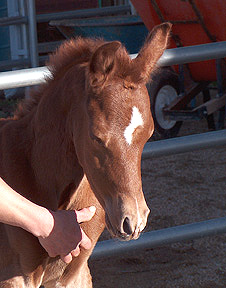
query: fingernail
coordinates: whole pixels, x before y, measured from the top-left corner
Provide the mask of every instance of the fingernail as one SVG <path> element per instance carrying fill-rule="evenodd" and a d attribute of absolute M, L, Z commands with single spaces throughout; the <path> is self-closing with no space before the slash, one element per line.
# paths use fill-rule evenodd
<path fill-rule="evenodd" d="M 94 206 L 90 206 L 89 208 L 90 212 L 95 213 L 96 211 L 96 207 Z"/>

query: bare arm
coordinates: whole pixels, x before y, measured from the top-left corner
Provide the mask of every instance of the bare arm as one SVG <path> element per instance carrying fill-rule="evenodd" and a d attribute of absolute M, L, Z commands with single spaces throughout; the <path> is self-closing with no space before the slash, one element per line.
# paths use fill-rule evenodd
<path fill-rule="evenodd" d="M 91 241 L 82 230 L 79 225 L 80 222 L 89 221 L 95 213 L 95 207 L 85 208 L 80 211 L 70 210 L 72 211 L 59 211 L 53 212 L 30 201 L 19 194 L 10 187 L 0 178 L 0 222 L 11 225 L 20 227 L 37 237 L 42 245 L 51 257 L 54 257 L 60 255 L 63 261 L 68 263 L 72 260 L 72 256 L 78 256 L 80 252 L 80 246 L 88 250 L 91 246 Z"/>
<path fill-rule="evenodd" d="M 26 230 L 34 235 L 38 237 L 41 236 L 47 236 L 49 231 L 51 231 L 51 227 L 53 227 L 54 221 L 53 216 L 48 211 L 48 210 L 33 203 L 23 197 L 15 191 L 10 187 L 0 178 L 0 221 L 6 224 L 10 224 L 11 225 L 20 227 Z M 46 218 L 46 225 L 41 225 L 41 220 Z"/>

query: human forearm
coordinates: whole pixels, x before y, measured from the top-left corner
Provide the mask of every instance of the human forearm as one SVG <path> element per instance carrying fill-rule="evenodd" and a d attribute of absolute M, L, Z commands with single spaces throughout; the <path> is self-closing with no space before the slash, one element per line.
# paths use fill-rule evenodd
<path fill-rule="evenodd" d="M 79 223 L 92 220 L 90 219 L 95 215 L 96 208 L 94 207 L 85 208 L 79 211 L 73 210 L 68 211 L 64 210 L 56 211 L 50 211 L 43 207 L 39 206 L 20 195 L 10 187 L 0 178 L 0 222 L 11 225 L 20 227 L 36 236 L 39 240 L 44 249 L 48 252 L 49 256 L 53 257 L 60 255 L 61 259 L 67 263 L 68 263 L 72 260 L 72 256 L 78 256 L 80 252 L 80 247 L 87 249 L 91 249 L 91 241 L 86 235 L 80 227 Z"/>
<path fill-rule="evenodd" d="M 34 235 L 38 237 L 47 237 L 51 232 L 53 228 L 54 224 L 54 220 L 52 214 L 46 209 L 33 203 L 22 196 L 15 191 L 10 187 L 0 178 L 0 222 L 11 225 L 20 227 L 26 230 Z"/>

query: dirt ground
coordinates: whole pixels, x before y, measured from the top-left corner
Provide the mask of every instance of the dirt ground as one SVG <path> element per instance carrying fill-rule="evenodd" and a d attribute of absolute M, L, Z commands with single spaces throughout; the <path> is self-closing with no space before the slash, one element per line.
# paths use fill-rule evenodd
<path fill-rule="evenodd" d="M 148 205 L 152 211 L 146 231 L 155 230 L 220 217 L 226 217 L 226 180 L 225 176 L 226 158 L 226 147 L 216 148 L 154 159 L 142 160 L 142 169 L 143 189 Z M 139 288 L 211 288 L 226 288 L 226 234 L 190 241 L 182 242 L 152 249 L 140 250 L 119 257 L 90 260 L 90 266 L 93 277 L 94 288 Z M 207 124 L 205 120 L 197 122 L 183 123 L 179 136 L 197 133 L 208 132 Z M 101 237 L 101 240 L 109 239 L 109 235 L 106 230 Z"/>

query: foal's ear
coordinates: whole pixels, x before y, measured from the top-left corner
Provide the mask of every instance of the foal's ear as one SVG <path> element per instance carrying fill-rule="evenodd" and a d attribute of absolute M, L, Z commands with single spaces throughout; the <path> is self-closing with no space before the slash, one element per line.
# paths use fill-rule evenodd
<path fill-rule="evenodd" d="M 146 40 L 137 57 L 133 60 L 134 70 L 137 69 L 136 70 L 139 74 L 139 80 L 147 82 L 149 79 L 150 75 L 154 68 L 159 58 L 160 58 L 167 46 L 168 42 L 169 35 L 171 30 L 172 24 L 168 23 L 164 23 L 162 24 L 157 26 L 153 28 L 153 29 L 148 36 Z"/>
<path fill-rule="evenodd" d="M 94 53 L 91 59 L 91 61 L 89 67 L 89 78 L 90 84 L 93 88 L 97 88 L 100 87 L 104 84 L 108 77 L 113 71 L 115 66 L 115 55 L 117 51 L 121 45 L 121 43 L 117 41 L 116 41 L 104 44 L 97 49 Z"/>

